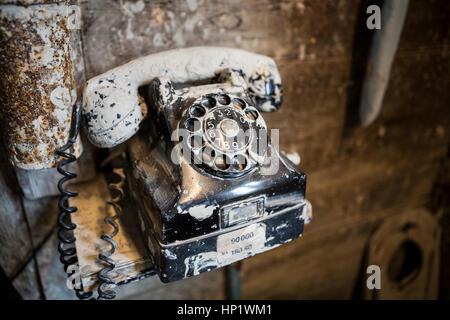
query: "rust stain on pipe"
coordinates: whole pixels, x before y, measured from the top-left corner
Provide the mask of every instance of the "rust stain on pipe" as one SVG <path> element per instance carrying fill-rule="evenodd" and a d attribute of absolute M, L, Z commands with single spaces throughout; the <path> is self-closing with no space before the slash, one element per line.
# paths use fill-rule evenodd
<path fill-rule="evenodd" d="M 0 82 L 2 93 L 0 97 L 0 115 L 2 123 L 3 137 L 8 148 L 11 163 L 17 167 L 25 169 L 39 169 L 55 167 L 58 161 L 55 150 L 66 143 L 69 134 L 71 118 L 71 107 L 76 99 L 75 83 L 72 71 L 73 67 L 70 52 L 70 32 L 67 27 L 67 6 L 63 3 L 24 6 L 8 5 L 0 5 L 0 71 L 2 75 Z M 81 145 L 77 144 L 75 152 L 77 156 L 81 153 Z"/>

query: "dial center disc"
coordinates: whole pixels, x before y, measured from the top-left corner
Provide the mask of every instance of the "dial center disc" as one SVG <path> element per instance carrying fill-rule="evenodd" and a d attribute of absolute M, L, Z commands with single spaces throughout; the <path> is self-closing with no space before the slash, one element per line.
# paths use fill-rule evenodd
<path fill-rule="evenodd" d="M 244 113 L 236 108 L 230 107 L 218 107 L 220 108 L 215 108 L 206 114 L 204 118 L 203 129 L 207 139 L 214 148 L 226 153 L 233 153 L 245 149 L 249 144 L 252 138 L 252 131 L 250 127 L 250 123 Z"/>
<path fill-rule="evenodd" d="M 225 119 L 220 122 L 219 126 L 223 134 L 229 137 L 235 137 L 239 132 L 240 127 L 236 121 L 232 119 Z"/>

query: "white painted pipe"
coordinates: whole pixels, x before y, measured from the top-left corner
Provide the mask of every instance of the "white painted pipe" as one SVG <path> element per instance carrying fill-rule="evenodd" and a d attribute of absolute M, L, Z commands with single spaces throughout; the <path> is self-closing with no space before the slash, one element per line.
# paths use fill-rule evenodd
<path fill-rule="evenodd" d="M 11 162 L 15 167 L 27 170 L 54 168 L 61 159 L 56 154 L 56 149 L 66 144 L 69 137 L 72 109 L 77 97 L 75 81 L 73 75 L 73 65 L 71 53 L 70 32 L 68 28 L 68 7 L 64 2 L 52 3 L 34 0 L 18 1 L 7 0 L 0 5 L 0 37 L 2 44 L 0 48 L 0 66 L 2 74 L 0 104 L 0 116 L 3 134 Z M 82 151 L 81 141 L 75 144 L 73 154 L 78 157 Z"/>
<path fill-rule="evenodd" d="M 362 90 L 359 112 L 360 119 L 363 126 L 367 126 L 375 121 L 381 110 L 384 97 L 389 80 L 392 65 L 398 45 L 403 27 L 408 7 L 409 0 L 386 0 L 381 10 L 381 29 L 375 31 L 375 33 L 371 48 Z"/>

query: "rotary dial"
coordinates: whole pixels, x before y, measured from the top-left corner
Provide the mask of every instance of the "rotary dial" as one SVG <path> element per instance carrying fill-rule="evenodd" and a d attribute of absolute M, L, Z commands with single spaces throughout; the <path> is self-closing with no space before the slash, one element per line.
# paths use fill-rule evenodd
<path fill-rule="evenodd" d="M 183 129 L 187 132 L 183 135 L 182 149 L 187 148 L 190 160 L 199 168 L 216 175 L 225 176 L 237 176 L 251 171 L 261 159 L 261 153 L 255 158 L 254 148 L 258 135 L 258 129 L 262 129 L 267 132 L 265 123 L 258 111 L 242 99 L 236 96 L 224 94 L 211 94 L 197 99 L 186 111 L 180 123 L 179 129 Z"/>

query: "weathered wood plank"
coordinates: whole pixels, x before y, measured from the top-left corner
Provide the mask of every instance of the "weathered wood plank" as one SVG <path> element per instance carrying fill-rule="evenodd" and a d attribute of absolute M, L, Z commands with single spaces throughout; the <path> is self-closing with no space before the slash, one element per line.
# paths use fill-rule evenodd
<path fill-rule="evenodd" d="M 369 215 L 373 212 L 407 204 L 425 204 L 428 200 L 439 168 L 438 164 L 417 167 L 413 165 L 408 165 L 404 163 L 396 165 L 388 162 L 382 162 L 382 158 L 365 162 L 354 162 L 332 166 L 325 170 L 314 172 L 309 176 L 310 187 L 307 191 L 307 196 L 313 205 L 314 213 L 313 222 L 308 226 L 311 233 L 315 226 L 336 226 L 336 220 L 348 217 L 356 219 Z M 353 171 L 342 175 L 342 166 L 351 166 Z"/>
<path fill-rule="evenodd" d="M 38 279 L 39 275 L 35 267 L 35 262 L 33 258 L 27 265 L 21 273 L 14 279 L 12 283 L 21 296 L 25 300 L 36 300 L 44 298 L 41 293 L 38 283 Z"/>
<path fill-rule="evenodd" d="M 6 153 L 4 148 L 0 146 L 0 208 L 1 212 L 0 217 L 0 264 L 8 277 L 12 277 L 16 275 L 23 266 L 27 258 L 31 256 L 33 248 L 30 242 L 30 237 L 26 223 L 25 217 L 22 206 L 20 192 L 15 180 L 14 172 L 8 161 L 5 157 Z"/>
<path fill-rule="evenodd" d="M 113 207 L 105 202 L 112 199 L 105 179 L 103 175 L 98 175 L 95 180 L 88 183 L 80 184 L 72 187 L 79 191 L 78 197 L 70 199 L 70 204 L 77 207 L 78 211 L 71 215 L 72 220 L 77 226 L 74 232 L 76 239 L 76 244 L 80 270 L 85 288 L 88 288 L 96 277 L 96 273 L 101 270 L 104 266 L 98 258 L 99 254 L 110 250 L 110 245 L 100 238 L 103 233 L 112 233 L 112 228 L 103 220 L 107 217 L 111 217 L 115 215 Z M 117 222 L 119 226 L 119 233 L 113 238 L 117 245 L 117 249 L 111 257 L 116 263 L 116 268 L 111 274 L 117 283 L 128 280 L 137 276 L 152 266 L 147 256 L 147 252 L 139 226 L 139 221 L 134 208 L 125 206 L 125 200 L 123 205 L 123 211 Z"/>
<path fill-rule="evenodd" d="M 371 264 L 380 264 L 384 285 L 388 285 L 387 275 L 390 259 L 380 261 L 373 257 L 366 262 L 364 254 L 370 248 L 368 240 L 375 229 L 384 221 L 389 225 L 389 220 L 401 216 L 405 224 L 417 222 L 414 213 L 419 209 L 404 208 L 391 209 L 361 218 L 356 222 L 348 223 L 336 223 L 336 228 L 330 228 L 323 230 L 321 235 L 306 232 L 302 238 L 269 252 L 245 260 L 242 265 L 243 293 L 245 299 L 345 299 L 369 297 L 365 296 L 366 267 Z M 438 292 L 436 274 L 437 261 L 435 256 L 428 254 L 439 251 L 439 242 L 435 237 L 432 243 L 420 243 L 427 248 L 427 254 L 422 257 L 422 269 L 419 277 L 395 293 L 391 290 L 384 292 L 386 298 L 398 298 L 398 293 L 405 297 L 428 298 L 435 298 Z M 394 232 L 392 242 L 388 241 L 384 245 L 393 244 L 386 252 L 390 253 L 394 258 L 397 242 L 393 239 L 399 235 Z M 438 225 L 433 220 L 433 226 L 425 225 L 420 226 L 423 232 Z M 408 239 L 407 233 L 403 239 Z M 396 284 L 392 283 L 390 287 Z"/>
<path fill-rule="evenodd" d="M 310 2 L 300 1 L 224 1 L 199 1 L 179 2 L 157 1 L 126 1 L 120 2 L 110 0 L 101 2 L 95 1 L 82 1 L 84 46 L 86 57 L 87 79 L 139 56 L 172 48 L 203 45 L 219 45 L 237 47 L 275 57 L 276 60 L 287 57 L 304 60 L 324 59 L 337 56 L 347 56 L 351 49 L 358 2 L 354 0 L 336 2 L 331 0 Z"/>

